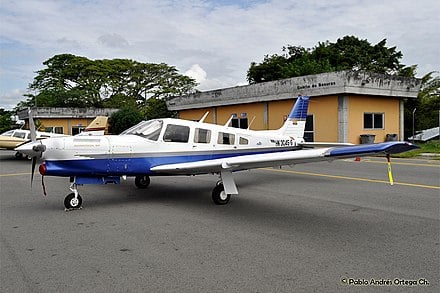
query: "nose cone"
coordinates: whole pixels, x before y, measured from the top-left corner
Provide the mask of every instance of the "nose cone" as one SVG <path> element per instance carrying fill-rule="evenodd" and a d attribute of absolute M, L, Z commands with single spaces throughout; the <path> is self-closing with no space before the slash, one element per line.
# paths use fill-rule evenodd
<path fill-rule="evenodd" d="M 45 145 L 42 144 L 41 141 L 37 141 L 33 142 L 29 142 L 21 145 L 14 149 L 16 151 L 21 153 L 32 157 L 41 156 L 42 152 L 44 152 L 46 148 Z"/>

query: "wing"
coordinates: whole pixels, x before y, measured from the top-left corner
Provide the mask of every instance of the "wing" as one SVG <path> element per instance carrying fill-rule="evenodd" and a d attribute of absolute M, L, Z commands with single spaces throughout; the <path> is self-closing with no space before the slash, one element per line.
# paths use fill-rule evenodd
<path fill-rule="evenodd" d="M 245 155 L 233 157 L 184 163 L 170 164 L 155 166 L 150 170 L 158 173 L 177 174 L 193 174 L 214 173 L 227 170 L 232 171 L 251 169 L 256 168 L 298 164 L 321 161 L 331 161 L 337 159 L 385 154 L 393 154 L 407 151 L 418 148 L 418 147 L 410 143 L 404 142 L 386 142 L 382 143 L 351 146 L 314 149 L 308 149 L 252 155 Z"/>

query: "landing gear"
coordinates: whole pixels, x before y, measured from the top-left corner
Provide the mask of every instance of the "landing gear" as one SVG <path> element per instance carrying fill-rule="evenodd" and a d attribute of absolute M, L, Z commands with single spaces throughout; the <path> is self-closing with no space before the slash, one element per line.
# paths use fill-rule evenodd
<path fill-rule="evenodd" d="M 238 195 L 238 191 L 232 175 L 232 171 L 225 171 L 227 170 L 219 172 L 220 178 L 212 192 L 212 199 L 216 205 L 224 205 L 228 203 L 230 199 L 231 195 Z"/>
<path fill-rule="evenodd" d="M 150 184 L 150 177 L 146 175 L 144 176 L 136 176 L 135 179 L 135 184 L 139 189 L 143 189 L 147 188 Z"/>
<path fill-rule="evenodd" d="M 228 203 L 230 199 L 231 194 L 227 194 L 224 189 L 223 183 L 219 182 L 218 182 L 216 186 L 214 188 L 212 192 L 212 199 L 216 205 L 224 205 Z"/>
<path fill-rule="evenodd" d="M 82 205 L 82 199 L 78 192 L 77 187 L 77 185 L 74 181 L 69 188 L 72 192 L 65 197 L 64 203 L 66 210 L 66 211 L 76 209 L 81 209 Z"/>
<path fill-rule="evenodd" d="M 78 209 L 81 208 L 82 203 L 82 199 L 80 195 L 78 194 L 75 198 L 75 193 L 71 193 L 67 195 L 64 201 L 64 203 L 66 210 Z"/>
<path fill-rule="evenodd" d="M 15 158 L 20 159 L 23 157 L 23 154 L 19 152 L 16 152 L 15 154 Z"/>

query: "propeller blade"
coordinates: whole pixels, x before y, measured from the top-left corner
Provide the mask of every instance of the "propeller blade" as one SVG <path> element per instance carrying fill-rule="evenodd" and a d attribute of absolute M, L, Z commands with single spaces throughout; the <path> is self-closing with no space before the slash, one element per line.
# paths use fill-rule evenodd
<path fill-rule="evenodd" d="M 28 113 L 29 119 L 29 124 L 31 140 L 33 142 L 37 141 L 36 140 L 36 133 L 35 124 L 33 118 L 32 111 L 29 107 Z"/>
<path fill-rule="evenodd" d="M 37 161 L 37 157 L 35 156 L 33 157 L 32 158 L 32 162 L 31 177 L 31 186 L 32 188 L 33 181 L 35 170 L 36 165 Z"/>

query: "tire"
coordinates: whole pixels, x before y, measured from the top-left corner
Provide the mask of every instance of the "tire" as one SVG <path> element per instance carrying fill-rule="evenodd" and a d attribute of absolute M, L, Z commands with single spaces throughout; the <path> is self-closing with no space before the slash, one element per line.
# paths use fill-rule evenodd
<path fill-rule="evenodd" d="M 74 193 L 70 193 L 65 197 L 64 204 L 66 209 L 77 209 L 81 208 L 82 204 L 82 199 L 80 195 L 78 194 L 77 198 L 75 200 L 75 195 Z"/>
<path fill-rule="evenodd" d="M 23 157 L 23 154 L 18 152 L 15 153 L 15 158 L 20 159 L 24 158 Z"/>
<path fill-rule="evenodd" d="M 226 194 L 225 190 L 224 192 L 224 187 L 222 183 L 220 183 L 215 186 L 212 192 L 212 198 L 213 202 L 217 205 L 224 205 L 228 203 L 230 199 L 231 194 Z"/>
<path fill-rule="evenodd" d="M 135 179 L 135 184 L 139 189 L 143 189 L 147 188 L 150 184 L 150 177 L 146 175 L 144 176 L 136 176 Z"/>

